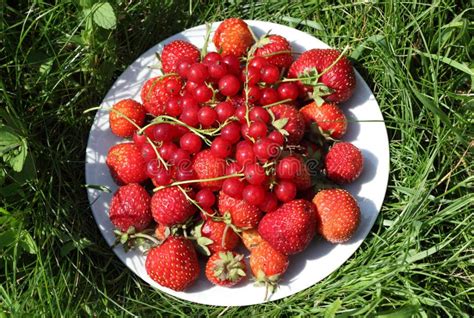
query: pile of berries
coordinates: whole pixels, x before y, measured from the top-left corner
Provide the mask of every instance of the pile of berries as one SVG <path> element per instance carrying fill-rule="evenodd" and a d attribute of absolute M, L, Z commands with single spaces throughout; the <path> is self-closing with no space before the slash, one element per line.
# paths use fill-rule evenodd
<path fill-rule="evenodd" d="M 208 280 L 217 285 L 232 287 L 251 273 L 255 280 L 273 290 L 289 265 L 291 256 L 306 249 L 316 234 L 333 243 L 348 241 L 359 226 L 360 212 L 356 199 L 338 186 L 353 182 L 362 173 L 363 155 L 353 144 L 340 141 L 347 129 L 346 117 L 338 104 L 349 99 L 355 90 L 355 75 L 351 62 L 335 49 L 310 49 L 294 59 L 291 45 L 284 37 L 271 34 L 256 38 L 249 26 L 241 19 L 231 18 L 222 22 L 214 33 L 212 40 L 218 52 L 207 52 L 207 48 L 199 49 L 189 42 L 177 40 L 166 45 L 160 55 L 162 75 L 148 79 L 141 90 L 141 102 L 129 98 L 116 103 L 110 111 L 110 126 L 112 133 L 129 140 L 110 147 L 106 162 L 115 181 L 120 187 L 111 200 L 109 216 L 124 247 L 147 246 L 146 267 L 148 275 L 160 285 L 179 291 L 186 289 L 197 279 L 201 271 L 196 251 L 208 256 L 204 272 Z M 250 253 L 248 264 L 245 256 L 237 251 L 241 241 Z"/>

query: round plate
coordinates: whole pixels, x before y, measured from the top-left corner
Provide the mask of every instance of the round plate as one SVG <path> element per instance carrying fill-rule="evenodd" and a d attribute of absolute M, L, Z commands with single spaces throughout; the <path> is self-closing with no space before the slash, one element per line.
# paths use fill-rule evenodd
<path fill-rule="evenodd" d="M 365 160 L 364 170 L 360 178 L 346 188 L 357 198 L 361 211 L 361 220 L 359 228 L 351 240 L 344 244 L 331 244 L 317 237 L 304 252 L 290 258 L 290 265 L 280 286 L 270 300 L 275 300 L 294 294 L 315 284 L 337 269 L 355 252 L 369 232 L 375 221 L 383 202 L 387 186 L 389 169 L 389 151 L 387 134 L 382 115 L 375 97 L 361 76 L 356 71 L 357 88 L 352 98 L 342 106 L 344 111 L 350 122 L 347 133 L 344 140 L 351 142 L 361 149 Z M 117 187 L 110 176 L 105 160 L 109 148 L 122 140 L 111 133 L 108 122 L 108 111 L 99 110 L 91 127 L 86 154 L 86 181 L 88 185 L 108 186 L 113 193 L 102 192 L 96 187 L 88 187 L 88 196 L 96 222 L 108 244 L 112 245 L 114 241 L 113 226 L 108 217 L 109 203 Z M 181 299 L 203 304 L 227 306 L 238 306 L 255 304 L 264 302 L 264 287 L 255 288 L 250 280 L 232 288 L 217 287 L 208 282 L 202 270 L 201 277 L 193 286 L 184 292 L 177 292 L 161 286 L 149 278 L 144 268 L 145 258 L 139 251 L 126 252 L 119 246 L 113 250 L 124 264 L 140 277 L 152 286 Z M 140 102 L 140 90 L 144 82 L 151 77 L 159 75 L 159 71 L 149 68 L 157 63 L 155 52 L 161 52 L 164 45 L 174 40 L 187 40 L 200 48 L 204 45 L 205 25 L 200 25 L 177 34 L 152 47 L 128 67 L 112 86 L 102 103 L 101 107 L 108 108 L 123 98 L 132 98 Z M 259 21 L 247 21 L 258 37 L 269 31 L 283 36 L 290 41 L 295 52 L 301 52 L 315 48 L 328 48 L 329 46 L 308 34 L 283 25 Z M 210 42 L 209 51 L 216 50 Z M 212 25 L 213 31 L 218 26 L 218 22 Z"/>

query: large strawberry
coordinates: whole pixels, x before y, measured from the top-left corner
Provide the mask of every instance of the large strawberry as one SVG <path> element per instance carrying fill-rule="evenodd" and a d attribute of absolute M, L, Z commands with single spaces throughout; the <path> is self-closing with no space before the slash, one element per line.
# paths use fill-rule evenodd
<path fill-rule="evenodd" d="M 345 134 L 347 127 L 347 121 L 346 117 L 340 108 L 336 104 L 332 103 L 324 103 L 321 105 L 317 105 L 316 102 L 313 102 L 300 109 L 300 111 L 303 115 L 305 119 L 307 126 L 310 126 L 314 122 L 321 129 L 322 133 L 332 138 L 339 139 Z"/>
<path fill-rule="evenodd" d="M 335 182 L 343 184 L 352 182 L 359 177 L 363 169 L 363 157 L 361 151 L 354 145 L 348 142 L 340 142 L 335 144 L 329 151 L 325 158 L 325 162 L 327 177 Z"/>
<path fill-rule="evenodd" d="M 165 45 L 162 51 L 161 58 L 162 69 L 164 73 L 176 73 L 177 69 L 177 65 L 181 59 L 187 59 L 191 63 L 195 62 L 199 62 L 200 52 L 197 47 L 189 42 L 180 40 L 175 40 Z"/>
<path fill-rule="evenodd" d="M 219 192 L 218 209 L 220 214 L 223 215 L 229 213 L 231 217 L 232 223 L 236 226 L 240 228 L 253 228 L 257 226 L 262 216 L 262 212 L 255 206 L 249 203 L 244 200 L 235 199 L 221 191 Z"/>
<path fill-rule="evenodd" d="M 218 51 L 221 51 L 222 56 L 232 54 L 240 57 L 244 55 L 248 49 L 254 42 L 253 37 L 246 22 L 238 18 L 230 18 L 223 21 L 216 30 L 213 38 L 213 42 Z"/>
<path fill-rule="evenodd" d="M 196 212 L 196 208 L 187 198 L 180 188 L 173 186 L 174 187 L 164 188 L 157 191 L 153 196 L 151 202 L 151 209 L 154 220 L 158 223 L 165 226 L 170 226 L 184 223 Z"/>
<path fill-rule="evenodd" d="M 210 218 L 208 218 L 204 223 L 201 229 L 201 235 L 211 240 L 213 242 L 205 246 L 213 253 L 216 253 L 222 251 L 234 250 L 240 242 L 239 236 L 235 233 L 231 227 L 223 222 L 219 221 L 215 221 Z"/>
<path fill-rule="evenodd" d="M 125 233 L 130 227 L 134 227 L 136 231 L 141 231 L 147 227 L 152 220 L 152 217 L 150 209 L 150 196 L 144 188 L 137 184 L 133 183 L 121 187 L 118 189 L 112 198 L 109 211 L 109 218 L 116 228 Z"/>
<path fill-rule="evenodd" d="M 145 120 L 146 112 L 145 108 L 138 102 L 137 102 L 132 99 L 124 99 L 115 104 L 110 112 L 109 117 L 109 122 L 111 130 L 117 136 L 125 138 L 130 137 L 138 130 L 137 126 L 142 126 Z M 131 120 L 135 125 L 130 122 Z"/>
<path fill-rule="evenodd" d="M 148 178 L 146 172 L 146 163 L 143 158 L 139 147 L 133 143 L 124 143 L 115 145 L 110 148 L 106 159 L 106 163 L 112 176 L 117 184 L 122 185 L 132 183 L 140 183 L 144 181 Z"/>
<path fill-rule="evenodd" d="M 286 104 L 280 104 L 271 107 L 270 109 L 275 117 L 274 126 L 286 135 L 287 140 L 289 144 L 298 144 L 301 140 L 304 134 L 305 128 L 305 124 L 303 115 L 294 107 Z"/>
<path fill-rule="evenodd" d="M 288 73 L 288 77 L 293 78 L 301 78 L 302 84 L 308 84 L 319 89 L 323 88 L 314 82 L 317 81 L 328 88 L 332 91 L 327 95 L 323 96 L 325 100 L 338 103 L 348 100 L 352 95 L 355 89 L 356 85 L 355 73 L 351 63 L 345 56 L 340 57 L 341 53 L 337 50 L 333 49 L 313 49 L 304 52 L 291 66 Z M 319 93 L 316 89 L 313 93 L 316 95 L 326 94 L 324 88 Z"/>
<path fill-rule="evenodd" d="M 145 264 L 145 268 L 149 277 L 161 285 L 177 291 L 182 291 L 188 287 L 198 278 L 200 271 L 200 267 L 198 261 L 196 252 L 191 242 L 183 237 L 177 237 L 169 236 L 162 245 L 152 248 L 147 255 Z"/>
<path fill-rule="evenodd" d="M 271 35 L 267 37 L 269 38 L 270 43 L 264 45 L 256 50 L 255 56 L 260 56 L 266 58 L 267 62 L 280 68 L 289 68 L 293 61 L 291 53 L 292 49 L 290 44 L 287 39 L 279 35 Z"/>
<path fill-rule="evenodd" d="M 206 265 L 205 274 L 209 281 L 216 285 L 228 287 L 234 286 L 245 278 L 246 274 L 246 267 L 244 259 L 243 260 L 244 255 L 229 251 L 226 252 L 222 251 L 214 254 L 209 258 Z"/>
<path fill-rule="evenodd" d="M 148 113 L 154 116 L 162 115 L 165 113 L 166 105 L 170 97 L 179 95 L 182 85 L 181 79 L 177 76 L 173 75 L 163 75 L 165 76 L 155 77 L 150 79 L 146 82 L 142 88 L 141 93 L 141 98 L 144 106 Z"/>
<path fill-rule="evenodd" d="M 212 153 L 210 149 L 208 149 L 200 152 L 195 156 L 193 164 L 193 168 L 195 172 L 197 179 L 211 179 L 221 177 L 225 175 L 226 163 L 224 159 L 217 157 Z M 213 191 L 218 190 L 222 187 L 223 180 L 213 180 L 209 181 L 198 182 L 201 187 L 207 187 Z"/>
<path fill-rule="evenodd" d="M 255 278 L 257 283 L 265 283 L 268 292 L 272 293 L 277 286 L 281 277 L 286 271 L 288 267 L 289 261 L 287 256 L 279 252 L 275 249 L 266 241 L 263 241 L 252 249 L 250 255 L 250 261 L 249 261 L 251 270 Z"/>
<path fill-rule="evenodd" d="M 348 191 L 341 189 L 326 189 L 317 193 L 313 200 L 315 207 L 316 218 L 318 222 L 317 227 L 318 233 L 327 240 L 334 243 L 341 243 L 350 239 L 358 227 L 360 219 L 360 210 L 356 201 Z"/>
<path fill-rule="evenodd" d="M 268 242 L 273 248 L 286 255 L 296 254 L 304 250 L 313 238 L 315 234 L 316 224 L 314 207 L 312 203 L 308 201 L 299 199 L 291 201 L 283 204 L 280 208 L 273 212 L 267 214 L 263 217 L 258 226 L 258 231 L 262 238 Z"/>

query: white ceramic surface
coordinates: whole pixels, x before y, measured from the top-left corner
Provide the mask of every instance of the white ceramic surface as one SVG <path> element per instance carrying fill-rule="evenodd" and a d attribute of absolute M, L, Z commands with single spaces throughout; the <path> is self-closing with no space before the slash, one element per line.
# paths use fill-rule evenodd
<path fill-rule="evenodd" d="M 361 223 L 356 233 L 348 243 L 335 245 L 328 243 L 316 237 L 309 247 L 302 253 L 291 257 L 289 268 L 280 287 L 270 300 L 275 300 L 294 294 L 315 284 L 340 267 L 358 248 L 373 226 L 383 202 L 387 186 L 389 169 L 389 151 L 387 131 L 377 101 L 362 77 L 356 71 L 357 88 L 352 98 L 342 106 L 345 113 L 351 122 L 344 140 L 352 142 L 361 149 L 365 159 L 365 165 L 362 177 L 346 188 L 356 197 L 361 209 Z M 144 267 L 145 257 L 137 252 L 125 253 L 121 247 L 117 247 L 113 250 L 127 267 L 152 286 L 176 297 L 190 301 L 205 304 L 227 306 L 238 306 L 255 304 L 264 302 L 264 287 L 256 288 L 248 281 L 233 288 L 224 288 L 211 285 L 206 279 L 202 270 L 201 277 L 191 288 L 184 292 L 176 292 L 160 286 L 149 278 Z M 156 64 L 155 52 L 160 52 L 165 44 L 178 39 L 190 41 L 200 48 L 204 43 L 205 26 L 201 25 L 184 31 L 169 38 L 149 49 L 127 68 L 110 89 L 100 106 L 110 107 L 121 99 L 130 98 L 140 101 L 140 89 L 145 80 L 160 73 L 147 67 Z M 108 111 L 98 111 L 91 129 L 86 152 L 86 183 L 90 185 L 106 185 L 114 192 L 117 188 L 112 179 L 105 163 L 106 155 L 110 146 L 122 141 L 109 131 Z M 270 30 L 289 39 L 295 52 L 301 52 L 314 48 L 328 48 L 326 44 L 308 34 L 286 26 L 260 21 L 247 21 L 258 37 Z M 108 244 L 112 245 L 114 241 L 113 227 L 108 217 L 109 203 L 113 194 L 89 188 L 88 195 L 96 222 Z M 210 51 L 215 49 L 211 43 L 209 47 Z M 219 23 L 213 23 L 214 30 Z"/>

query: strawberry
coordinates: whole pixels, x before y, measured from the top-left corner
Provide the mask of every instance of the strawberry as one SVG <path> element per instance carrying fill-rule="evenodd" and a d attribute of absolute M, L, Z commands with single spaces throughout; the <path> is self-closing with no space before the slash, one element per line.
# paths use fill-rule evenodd
<path fill-rule="evenodd" d="M 248 203 L 244 200 L 235 199 L 221 191 L 219 192 L 218 209 L 220 214 L 225 216 L 225 213 L 229 213 L 232 220 L 232 224 L 238 227 L 243 228 L 253 228 L 257 226 L 262 216 L 262 212 L 255 206 Z"/>
<path fill-rule="evenodd" d="M 210 244 L 206 245 L 212 253 L 216 253 L 222 251 L 234 250 L 238 245 L 240 240 L 238 235 L 233 231 L 231 227 L 223 222 L 215 221 L 210 218 L 208 218 L 204 223 L 201 229 L 202 236 L 206 237 L 213 242 Z"/>
<path fill-rule="evenodd" d="M 359 224 L 360 218 L 360 210 L 356 201 L 348 191 L 341 189 L 326 189 L 317 193 L 313 200 L 315 207 L 316 218 L 318 222 L 317 229 L 318 233 L 327 240 L 333 243 L 341 243 L 349 240 L 356 230 Z"/>
<path fill-rule="evenodd" d="M 250 261 L 249 261 L 251 270 L 255 278 L 257 283 L 265 283 L 268 292 L 272 293 L 277 286 L 277 284 L 281 277 L 286 271 L 288 267 L 289 261 L 287 256 L 279 252 L 275 249 L 266 241 L 262 241 L 261 243 L 251 250 L 250 257 Z"/>
<path fill-rule="evenodd" d="M 162 69 L 164 73 L 176 73 L 177 69 L 177 65 L 181 59 L 188 59 L 191 63 L 195 62 L 199 62 L 200 56 L 200 52 L 197 47 L 189 42 L 180 40 L 175 40 L 165 45 L 162 51 L 161 58 Z"/>
<path fill-rule="evenodd" d="M 280 104 L 271 107 L 270 109 L 275 117 L 274 126 L 286 135 L 287 140 L 289 144 L 298 144 L 301 140 L 303 136 L 305 129 L 305 124 L 303 115 L 294 107 L 286 104 Z"/>
<path fill-rule="evenodd" d="M 340 184 L 350 183 L 359 177 L 363 169 L 363 157 L 361 151 L 354 145 L 348 142 L 340 142 L 335 144 L 329 151 L 326 156 L 325 161 L 326 170 L 328 178 Z"/>
<path fill-rule="evenodd" d="M 330 136 L 332 138 L 339 139 L 345 134 L 347 127 L 347 121 L 346 117 L 340 108 L 336 104 L 332 103 L 324 103 L 319 106 L 315 103 L 317 102 L 313 102 L 300 109 L 300 111 L 303 115 L 305 119 L 308 128 L 314 121 L 320 129 L 324 135 Z"/>
<path fill-rule="evenodd" d="M 156 77 L 152 78 L 146 81 L 141 91 L 141 98 L 144 106 L 147 112 L 154 116 L 163 115 L 165 112 L 166 104 L 170 97 L 179 95 L 182 85 L 182 81 L 178 76 L 170 75 L 164 75 L 166 76 Z"/>
<path fill-rule="evenodd" d="M 198 278 L 200 271 L 200 267 L 198 261 L 196 252 L 191 242 L 183 237 L 177 237 L 169 236 L 162 245 L 152 248 L 147 255 L 145 263 L 145 268 L 149 277 L 162 286 L 178 291 L 182 291 L 188 287 Z"/>
<path fill-rule="evenodd" d="M 117 184 L 122 185 L 132 183 L 141 183 L 147 179 L 146 168 L 146 163 L 143 158 L 139 147 L 133 143 L 126 143 L 118 144 L 111 147 L 107 155 L 106 162 L 112 176 Z"/>
<path fill-rule="evenodd" d="M 291 53 L 292 49 L 290 44 L 287 39 L 279 35 L 271 35 L 267 37 L 270 41 L 270 43 L 264 45 L 256 50 L 255 56 L 260 56 L 266 58 L 267 62 L 280 68 L 284 68 L 288 69 L 292 63 L 293 59 Z"/>
<path fill-rule="evenodd" d="M 244 255 L 229 251 L 225 252 L 221 251 L 214 254 L 208 259 L 205 270 L 205 274 L 209 281 L 216 285 L 228 287 L 234 286 L 245 278 L 246 274 L 246 267 L 244 259 L 243 260 Z"/>
<path fill-rule="evenodd" d="M 225 175 L 226 163 L 224 159 L 214 156 L 210 149 L 209 149 L 198 152 L 194 159 L 193 166 L 197 179 L 210 179 L 220 177 Z M 202 187 L 207 187 L 213 191 L 218 190 L 222 187 L 223 180 L 216 180 L 212 181 L 208 181 L 198 183 Z"/>
<path fill-rule="evenodd" d="M 246 248 L 250 251 L 251 251 L 263 241 L 263 240 L 260 235 L 256 229 L 249 229 L 241 232 L 242 240 Z"/>
<path fill-rule="evenodd" d="M 316 225 L 314 206 L 311 202 L 301 199 L 292 201 L 283 204 L 280 208 L 273 212 L 267 214 L 263 217 L 258 226 L 258 231 L 262 238 L 268 242 L 273 248 L 286 255 L 296 254 L 304 250 L 308 245 L 315 235 Z"/>
<path fill-rule="evenodd" d="M 145 108 L 141 104 L 137 102 L 132 99 L 124 99 L 115 104 L 110 112 L 109 119 L 109 124 L 112 132 L 117 136 L 125 138 L 130 137 L 138 130 L 137 126 L 142 126 L 145 120 L 146 112 Z M 137 125 L 133 125 L 130 121 L 134 122 Z"/>
<path fill-rule="evenodd" d="M 221 51 L 221 56 L 232 54 L 240 57 L 244 55 L 248 49 L 254 42 L 253 37 L 246 22 L 238 18 L 230 18 L 223 21 L 216 30 L 213 38 L 213 42 L 218 51 Z"/>
<path fill-rule="evenodd" d="M 310 84 L 314 87 L 321 88 L 319 84 L 321 83 L 331 90 L 330 94 L 323 97 L 326 101 L 339 103 L 348 100 L 352 95 L 355 89 L 356 84 L 355 73 L 350 61 L 344 56 L 339 59 L 336 64 L 332 65 L 339 57 L 341 53 L 337 50 L 331 49 L 314 49 L 304 52 L 291 66 L 288 73 L 288 78 L 302 78 L 303 84 Z M 309 81 L 305 81 L 304 78 L 317 76 L 318 84 L 314 83 L 313 79 L 309 79 Z M 322 95 L 315 91 L 313 92 L 316 95 Z M 320 76 L 316 74 L 321 74 L 324 70 L 324 74 Z"/>
<path fill-rule="evenodd" d="M 150 197 L 146 190 L 141 186 L 134 183 L 132 183 L 121 187 L 117 190 L 111 200 L 109 212 L 109 218 L 116 228 L 125 233 L 132 225 L 136 231 L 142 231 L 149 225 L 152 220 L 150 208 Z"/>
<path fill-rule="evenodd" d="M 156 191 L 151 200 L 151 210 L 154 220 L 161 225 L 170 226 L 186 222 L 196 211 L 195 206 L 187 199 L 185 195 L 177 186 L 166 188 Z"/>

